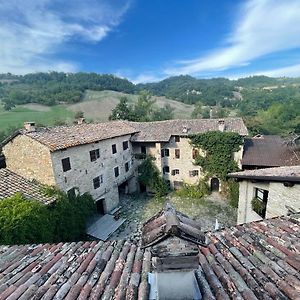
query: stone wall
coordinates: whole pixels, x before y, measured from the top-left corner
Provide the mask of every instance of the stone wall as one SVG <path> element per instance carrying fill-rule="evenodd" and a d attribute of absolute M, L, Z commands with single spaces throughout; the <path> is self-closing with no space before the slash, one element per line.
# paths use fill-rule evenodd
<path fill-rule="evenodd" d="M 238 224 L 260 220 L 263 219 L 256 212 L 252 210 L 251 202 L 255 195 L 255 189 L 258 188 L 270 191 L 269 192 L 267 205 L 266 212 L 266 218 L 276 217 L 277 216 L 286 215 L 288 212 L 286 205 L 291 207 L 296 210 L 300 211 L 300 184 L 296 184 L 292 187 L 286 187 L 283 183 L 279 182 L 252 182 L 249 180 L 244 180 L 239 183 L 239 197 L 238 214 L 238 218 L 237 222 Z"/>
<path fill-rule="evenodd" d="M 6 144 L 3 148 L 3 152 L 5 156 L 7 168 L 16 173 L 26 178 L 31 180 L 35 179 L 43 184 L 50 185 L 55 185 L 55 179 L 53 171 L 52 164 L 51 156 L 49 148 L 29 137 L 25 135 L 19 135 Z"/>
<path fill-rule="evenodd" d="M 131 135 L 125 135 L 127 136 L 118 137 L 94 143 L 70 148 L 52 153 L 52 160 L 55 176 L 56 183 L 59 188 L 65 191 L 67 191 L 75 187 L 79 188 L 80 193 L 89 192 L 95 200 L 105 198 L 105 206 L 108 212 L 118 205 L 119 199 L 118 186 L 124 182 L 130 179 L 134 176 L 134 170 L 132 156 L 132 147 L 130 141 L 128 144 L 129 148 L 123 151 L 123 141 L 129 141 Z M 66 158 L 70 157 L 71 170 L 63 172 L 62 165 L 62 159 Z M 90 159 L 90 151 L 100 149 L 100 158 L 92 162 Z M 101 183 L 99 188 L 94 189 L 93 183 L 93 179 L 102 175 L 103 179 L 103 183 Z M 117 153 L 112 154 L 112 144 L 117 144 Z M 115 178 L 114 168 L 119 166 L 119 176 Z M 128 162 L 130 167 L 128 172 L 125 171 L 125 163 Z M 131 193 L 134 190 L 132 182 L 131 181 L 130 188 Z"/>

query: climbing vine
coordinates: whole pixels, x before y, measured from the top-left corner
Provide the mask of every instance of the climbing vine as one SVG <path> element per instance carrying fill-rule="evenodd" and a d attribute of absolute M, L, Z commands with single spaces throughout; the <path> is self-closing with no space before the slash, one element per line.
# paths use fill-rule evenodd
<path fill-rule="evenodd" d="M 165 180 L 161 177 L 158 169 L 154 163 L 153 162 L 153 158 L 151 157 L 147 157 L 142 163 L 139 167 L 139 174 L 138 181 L 143 184 L 143 185 L 148 187 L 154 192 L 157 197 L 165 196 L 168 192 L 168 186 Z"/>
<path fill-rule="evenodd" d="M 200 165 L 205 173 L 209 176 L 215 176 L 219 177 L 222 181 L 226 181 L 226 177 L 228 173 L 238 170 L 237 164 L 234 160 L 233 155 L 234 152 L 238 151 L 240 147 L 243 143 L 243 138 L 239 134 L 231 132 L 212 131 L 207 133 L 198 134 L 190 136 L 191 142 L 194 147 L 200 148 L 206 152 L 206 157 L 199 155 L 195 158 L 195 164 Z"/>

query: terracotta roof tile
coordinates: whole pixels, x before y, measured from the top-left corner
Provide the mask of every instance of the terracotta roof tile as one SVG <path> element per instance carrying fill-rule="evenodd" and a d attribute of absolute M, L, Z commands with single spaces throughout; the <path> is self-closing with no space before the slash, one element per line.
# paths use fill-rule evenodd
<path fill-rule="evenodd" d="M 90 241 L 86 242 L 37 245 L 0 246 L 0 299 L 138 299 L 148 299 L 149 287 L 147 275 L 152 271 L 151 256 L 151 247 L 145 249 L 125 241 L 114 241 L 100 242 Z M 199 267 L 196 273 L 198 285 L 204 299 L 299 299 L 300 283 L 300 252 L 299 248 L 300 240 L 300 215 L 286 216 L 240 225 L 215 232 L 208 232 L 207 237 L 209 242 L 207 247 L 199 245 Z"/>
<path fill-rule="evenodd" d="M 249 139 L 245 139 L 243 157 L 241 162 L 243 166 L 268 167 L 290 166 L 299 165 L 300 163 L 300 158 L 294 150 L 289 146 L 287 144 L 285 140 L 279 136 L 270 136 L 266 135 L 264 136 L 256 137 Z"/>
<path fill-rule="evenodd" d="M 48 204 L 56 200 L 54 197 L 49 197 L 44 195 L 41 191 L 42 186 L 36 182 L 28 180 L 21 176 L 13 172 L 8 169 L 0 169 L 0 200 L 13 196 L 17 193 L 21 193 L 25 198 L 37 200 L 43 202 L 44 204 Z"/>
<path fill-rule="evenodd" d="M 42 128 L 38 128 L 33 132 L 29 132 L 24 129 L 20 130 L 20 133 L 30 137 L 36 140 L 45 145 L 52 151 L 54 151 L 80 145 L 87 144 L 107 139 L 124 135 L 130 135 L 138 131 L 126 122 L 120 121 L 111 121 L 111 122 L 83 124 L 78 125 L 66 126 L 61 126 Z"/>
<path fill-rule="evenodd" d="M 226 118 L 224 119 L 203 119 L 181 120 L 173 120 L 150 122 L 128 122 L 129 125 L 135 128 L 138 132 L 132 137 L 132 141 L 141 142 L 156 142 L 163 141 L 167 142 L 172 135 L 186 136 L 191 134 L 202 133 L 209 131 L 218 131 L 218 122 L 221 120 L 225 122 L 225 132 L 235 132 L 240 134 L 244 136 L 248 135 L 248 131 L 241 118 Z"/>
<path fill-rule="evenodd" d="M 287 181 L 300 182 L 300 165 L 296 166 L 289 166 L 270 168 L 251 170 L 247 170 L 228 174 L 229 177 L 245 179 L 262 179 L 272 181 Z"/>

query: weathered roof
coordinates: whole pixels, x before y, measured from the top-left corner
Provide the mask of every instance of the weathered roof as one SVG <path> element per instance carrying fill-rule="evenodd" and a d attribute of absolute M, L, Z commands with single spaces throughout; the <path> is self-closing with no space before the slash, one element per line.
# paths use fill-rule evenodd
<path fill-rule="evenodd" d="M 8 169 L 0 169 L 0 200 L 10 197 L 19 192 L 27 199 L 34 199 L 42 202 L 48 204 L 56 200 L 55 198 L 46 196 L 41 192 L 41 185 L 35 182 L 28 180 L 17 174 L 13 172 Z"/>
<path fill-rule="evenodd" d="M 300 165 L 300 156 L 298 157 L 296 153 L 289 147 L 284 139 L 279 136 L 269 135 L 261 135 L 263 136 L 256 137 L 249 139 L 245 139 L 244 147 L 244 151 L 242 161 L 242 165 L 247 166 L 270 167 L 285 166 Z"/>
<path fill-rule="evenodd" d="M 202 133 L 209 131 L 217 131 L 219 127 L 218 128 L 219 121 L 224 121 L 225 125 L 224 132 L 235 132 L 240 134 L 244 136 L 248 135 L 247 129 L 242 119 L 240 118 L 226 118 L 224 119 L 203 119 L 181 120 L 173 120 L 150 122 L 127 122 L 139 132 L 132 137 L 132 141 L 141 142 L 154 142 L 163 141 L 167 142 L 172 135 L 186 136 L 191 134 Z"/>
<path fill-rule="evenodd" d="M 201 245 L 205 244 L 205 236 L 201 229 L 199 224 L 195 221 L 191 219 L 187 216 L 177 211 L 168 203 L 165 208 L 158 213 L 143 224 L 142 235 L 142 246 L 147 247 L 152 246 L 167 238 L 167 237 L 174 236 L 178 237 L 184 240 L 191 241 L 194 243 Z"/>
<path fill-rule="evenodd" d="M 149 288 L 147 281 L 147 274 L 152 271 L 151 260 L 151 247 L 144 250 L 137 246 L 123 241 L 117 241 L 102 242 L 91 241 L 85 242 L 36 245 L 10 246 L 0 246 L 0 299 L 22 299 L 75 299 L 125 299 L 147 299 Z M 199 246 L 199 266 L 196 275 L 200 290 L 204 299 L 299 299 L 300 277 L 300 215 L 294 215 L 287 217 L 280 217 L 236 226 L 212 233 L 206 233 L 210 242 L 208 247 Z"/>
<path fill-rule="evenodd" d="M 272 168 L 268 168 L 252 170 L 247 170 L 240 172 L 231 173 L 227 176 L 234 178 L 249 179 L 257 179 L 273 181 L 285 181 L 300 182 L 300 165 L 296 166 L 289 166 Z"/>
<path fill-rule="evenodd" d="M 36 131 L 29 132 L 22 128 L 19 132 L 24 135 L 28 136 L 47 146 L 51 151 L 59 150 L 75 146 L 87 144 L 111 138 L 135 133 L 137 130 L 129 125 L 127 122 L 119 121 L 109 121 L 111 122 L 97 123 L 86 123 L 68 126 L 61 126 L 41 128 L 36 128 Z M 6 144 L 9 140 L 5 141 Z"/>

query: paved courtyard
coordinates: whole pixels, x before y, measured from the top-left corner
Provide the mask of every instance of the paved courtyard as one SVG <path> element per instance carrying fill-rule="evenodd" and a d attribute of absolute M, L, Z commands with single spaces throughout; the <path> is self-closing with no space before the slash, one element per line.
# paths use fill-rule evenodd
<path fill-rule="evenodd" d="M 122 196 L 120 203 L 122 207 L 120 215 L 121 217 L 126 219 L 123 225 L 114 233 L 110 237 L 111 240 L 120 239 L 128 239 L 132 241 L 138 239 L 141 233 L 142 224 L 151 217 L 162 209 L 168 201 L 179 211 L 198 221 L 202 227 L 203 231 L 214 230 L 216 221 L 217 218 L 220 227 L 225 227 L 235 225 L 237 217 L 236 209 L 231 207 L 218 193 L 214 193 L 204 198 L 198 199 L 182 198 L 172 194 L 164 198 L 159 198 L 159 199 L 147 197 L 146 195 L 126 196 Z"/>

